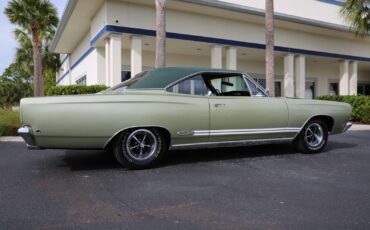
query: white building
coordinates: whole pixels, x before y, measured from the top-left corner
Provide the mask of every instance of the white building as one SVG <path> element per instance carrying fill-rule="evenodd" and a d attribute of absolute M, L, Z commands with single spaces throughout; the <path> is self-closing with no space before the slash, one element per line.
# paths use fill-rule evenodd
<path fill-rule="evenodd" d="M 278 95 L 312 98 L 313 96 L 333 94 L 347 95 L 358 94 L 370 94 L 370 38 L 359 39 L 349 32 L 349 28 L 339 13 L 341 0 L 275 0 L 275 56 L 276 90 Z M 52 44 L 52 50 L 61 54 L 62 66 L 57 76 L 57 85 L 82 84 L 102 84 L 111 86 L 143 70 L 153 68 L 155 53 L 155 0 L 69 0 Z M 192 66 L 236 69 L 249 73 L 263 85 L 265 81 L 265 53 L 264 0 L 168 0 L 167 11 L 167 66 Z"/>

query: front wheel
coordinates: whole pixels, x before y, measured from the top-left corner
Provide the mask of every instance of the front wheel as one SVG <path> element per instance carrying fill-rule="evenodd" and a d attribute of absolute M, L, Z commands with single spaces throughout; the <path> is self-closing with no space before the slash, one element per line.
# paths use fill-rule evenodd
<path fill-rule="evenodd" d="M 143 169 L 151 167 L 158 163 L 164 154 L 166 149 L 165 146 L 166 146 L 165 141 L 160 132 L 155 129 L 140 128 L 142 129 L 131 130 L 124 132 L 116 139 L 114 147 L 114 154 L 118 162 L 125 167 L 129 169 Z"/>
<path fill-rule="evenodd" d="M 294 141 L 294 145 L 295 144 L 299 151 L 306 153 L 317 153 L 322 151 L 326 145 L 328 140 L 328 129 L 326 123 L 320 119 L 313 119 L 307 123 L 301 131 Z"/>

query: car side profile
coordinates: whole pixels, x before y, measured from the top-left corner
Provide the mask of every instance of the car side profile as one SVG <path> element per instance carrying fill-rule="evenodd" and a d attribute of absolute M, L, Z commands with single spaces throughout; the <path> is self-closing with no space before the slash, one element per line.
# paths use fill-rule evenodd
<path fill-rule="evenodd" d="M 350 126 L 351 106 L 345 103 L 312 100 L 270 97 L 261 86 L 245 73 L 227 70 L 195 68 L 160 68 L 150 71 L 142 72 L 133 78 L 98 94 L 88 95 L 26 98 L 21 100 L 20 106 L 22 127 L 18 131 L 30 149 L 106 149 L 112 150 L 119 163 L 130 169 L 148 168 L 158 163 L 167 150 L 179 149 L 220 147 L 287 142 L 292 142 L 301 152 L 314 153 L 322 151 L 328 142 L 328 135 L 345 132 Z"/>

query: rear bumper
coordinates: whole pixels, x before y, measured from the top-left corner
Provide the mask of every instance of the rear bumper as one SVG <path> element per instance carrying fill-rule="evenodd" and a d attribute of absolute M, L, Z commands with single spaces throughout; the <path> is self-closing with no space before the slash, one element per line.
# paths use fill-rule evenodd
<path fill-rule="evenodd" d="M 35 144 L 34 138 L 33 135 L 31 127 L 25 126 L 18 129 L 18 134 L 23 138 L 27 145 L 27 148 L 30 149 L 39 149 Z"/>
<path fill-rule="evenodd" d="M 347 122 L 343 129 L 343 132 L 346 132 L 352 125 L 352 123 L 351 122 Z"/>

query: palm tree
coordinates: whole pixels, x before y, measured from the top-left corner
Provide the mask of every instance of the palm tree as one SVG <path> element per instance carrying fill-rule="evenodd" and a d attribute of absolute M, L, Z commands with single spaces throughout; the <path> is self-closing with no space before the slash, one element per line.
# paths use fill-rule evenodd
<path fill-rule="evenodd" d="M 46 92 L 49 87 L 54 86 L 56 81 L 55 77 L 55 73 L 59 70 L 61 64 L 60 61 L 59 55 L 54 53 L 50 52 L 50 44 L 54 33 L 48 34 L 43 35 L 44 39 L 41 51 L 42 64 L 43 74 L 44 88 L 45 88 L 44 92 Z M 17 28 L 14 32 L 17 39 L 19 46 L 16 51 L 15 59 L 15 63 L 20 67 L 27 73 L 30 74 L 27 76 L 32 76 L 33 62 L 33 52 L 32 43 L 28 35 L 24 32 L 18 29 Z"/>
<path fill-rule="evenodd" d="M 156 53 L 155 66 L 156 68 L 161 67 L 165 67 L 166 65 L 166 9 L 165 11 L 166 4 L 166 0 L 155 0 L 156 6 Z"/>
<path fill-rule="evenodd" d="M 266 0 L 265 24 L 266 30 L 266 86 L 267 90 L 271 93 L 269 94 L 273 96 L 275 95 L 275 91 L 274 70 L 274 27 L 273 23 L 274 17 L 274 7 L 273 0 Z"/>
<path fill-rule="evenodd" d="M 42 46 L 43 36 L 49 32 L 47 31 L 54 31 L 58 23 L 57 11 L 55 7 L 47 0 L 13 0 L 9 1 L 8 5 L 5 9 L 5 13 L 9 19 L 11 23 L 16 24 L 27 34 L 29 34 L 32 43 L 33 55 L 33 60 L 34 96 L 44 96 L 43 82 L 42 55 Z"/>
<path fill-rule="evenodd" d="M 342 7 L 341 12 L 349 23 L 355 32 L 357 36 L 362 37 L 369 33 L 370 29 L 370 0 L 346 0 Z"/>

